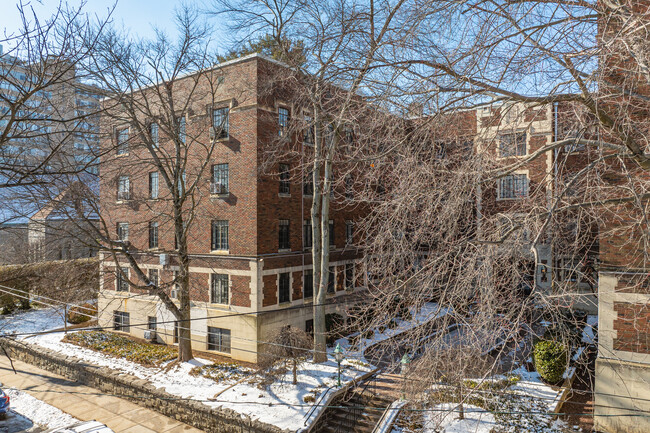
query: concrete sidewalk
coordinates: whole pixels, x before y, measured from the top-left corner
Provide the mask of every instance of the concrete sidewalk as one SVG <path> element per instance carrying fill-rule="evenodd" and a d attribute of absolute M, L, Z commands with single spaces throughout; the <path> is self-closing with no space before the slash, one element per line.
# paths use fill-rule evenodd
<path fill-rule="evenodd" d="M 18 374 L 14 373 L 6 356 L 0 356 L 0 382 L 6 387 L 12 387 L 26 392 L 34 397 L 51 405 L 83 421 L 96 420 L 105 424 L 117 433 L 123 432 L 134 433 L 202 433 L 202 431 L 153 411 L 142 407 L 118 397 L 104 395 L 101 391 L 88 387 L 20 361 L 14 360 L 14 365 Z"/>

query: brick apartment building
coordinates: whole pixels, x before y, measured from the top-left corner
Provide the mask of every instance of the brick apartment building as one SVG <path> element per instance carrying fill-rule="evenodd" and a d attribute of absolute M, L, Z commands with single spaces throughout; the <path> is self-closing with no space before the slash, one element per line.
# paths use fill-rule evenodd
<path fill-rule="evenodd" d="M 311 194 L 307 186 L 284 175 L 262 174 L 261 167 L 265 146 L 277 137 L 288 117 L 303 115 L 299 110 L 276 96 L 262 95 L 260 89 L 271 68 L 283 67 L 265 56 L 255 54 L 218 65 L 219 85 L 215 92 L 191 100 L 182 119 L 184 131 L 197 142 L 210 142 L 211 125 L 218 120 L 224 126 L 209 164 L 211 174 L 198 181 L 194 219 L 187 230 L 190 264 L 191 334 L 193 349 L 231 357 L 236 360 L 257 362 L 262 343 L 268 339 L 271 332 L 284 325 L 291 325 L 310 332 L 313 326 L 311 245 L 310 216 Z M 115 228 L 116 236 L 129 242 L 141 266 L 174 298 L 173 275 L 178 269 L 173 226 L 170 220 L 162 217 L 169 204 L 153 165 L 147 165 L 147 148 L 138 147 L 137 134 L 126 124 L 108 124 L 104 120 L 102 149 L 111 149 L 102 160 L 100 175 L 101 216 L 107 227 Z M 127 262 L 108 253 L 100 253 L 101 265 L 99 324 L 142 338 L 146 331 L 154 331 L 158 341 L 173 345 L 178 335 L 173 316 L 156 297 L 126 281 L 124 275 L 137 284 Z M 330 222 L 331 234 L 330 279 L 327 312 L 345 314 L 342 305 L 355 290 L 365 286 L 365 275 L 358 260 L 359 254 L 354 245 L 352 222 L 359 216 L 343 202 L 334 202 Z M 192 178 L 192 166 L 203 162 L 189 155 L 187 166 L 188 183 Z M 278 161 L 277 173 L 290 172 L 292 161 Z M 164 133 L 156 128 L 162 149 L 165 145 Z"/>

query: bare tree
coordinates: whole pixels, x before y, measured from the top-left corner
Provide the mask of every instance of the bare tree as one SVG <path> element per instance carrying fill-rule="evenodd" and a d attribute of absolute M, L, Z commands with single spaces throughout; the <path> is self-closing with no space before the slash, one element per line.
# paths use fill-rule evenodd
<path fill-rule="evenodd" d="M 297 370 L 299 365 L 308 355 L 312 347 L 312 339 L 307 333 L 297 328 L 289 326 L 283 326 L 271 335 L 264 351 L 263 364 L 270 366 L 277 362 L 282 361 L 290 363 L 293 377 L 293 385 L 297 384 Z"/>

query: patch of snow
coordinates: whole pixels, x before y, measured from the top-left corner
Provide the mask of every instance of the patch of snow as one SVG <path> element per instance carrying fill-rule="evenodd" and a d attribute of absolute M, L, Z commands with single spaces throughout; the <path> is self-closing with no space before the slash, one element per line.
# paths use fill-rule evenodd
<path fill-rule="evenodd" d="M 304 401 L 305 396 L 312 396 L 316 398 L 329 387 L 337 383 L 337 365 L 332 356 L 326 363 L 320 364 L 306 362 L 299 366 L 296 385 L 292 385 L 292 374 L 289 370 L 269 386 L 260 387 L 256 384 L 245 381 L 235 384 L 237 380 L 225 380 L 218 382 L 200 375 L 191 375 L 190 371 L 197 366 L 210 365 L 212 361 L 196 358 L 189 362 L 179 364 L 169 369 L 146 367 L 121 358 L 117 358 L 61 341 L 65 334 L 60 332 L 35 336 L 28 342 L 77 358 L 94 365 L 108 367 L 149 381 L 152 385 L 178 397 L 198 400 L 211 407 L 219 407 L 228 408 L 257 420 L 274 425 L 281 428 L 294 430 L 303 427 L 304 417 L 311 408 L 311 404 Z M 341 365 L 341 382 L 349 382 L 372 369 L 352 359 L 345 359 Z M 214 395 L 224 391 L 215 400 Z"/>
<path fill-rule="evenodd" d="M 2 388 L 10 397 L 10 409 L 28 419 L 35 424 L 52 429 L 68 427 L 80 421 L 79 420 L 53 406 L 41 401 L 22 391 L 12 388 Z"/>
<path fill-rule="evenodd" d="M 598 315 L 588 315 L 587 320 L 587 324 L 584 329 L 582 333 L 582 342 L 589 344 L 596 344 L 595 329 L 598 324 Z"/>
<path fill-rule="evenodd" d="M 63 308 L 45 308 L 41 309 L 33 309 L 26 311 L 4 316 L 0 316 L 0 334 L 4 335 L 9 334 L 33 333 L 47 331 L 55 329 L 63 328 L 65 324 Z"/>
<path fill-rule="evenodd" d="M 519 395 L 530 397 L 538 401 L 549 411 L 553 409 L 561 396 L 561 389 L 557 387 L 553 387 L 544 383 L 537 372 L 528 372 L 523 366 L 511 372 L 521 377 L 522 379 L 508 389 Z"/>
<path fill-rule="evenodd" d="M 443 403 L 434 406 L 426 413 L 423 432 L 428 433 L 490 433 L 497 425 L 494 416 L 488 411 L 479 407 L 465 404 L 463 408 L 464 410 L 464 419 L 458 419 L 459 413 L 458 405 L 454 403 Z"/>

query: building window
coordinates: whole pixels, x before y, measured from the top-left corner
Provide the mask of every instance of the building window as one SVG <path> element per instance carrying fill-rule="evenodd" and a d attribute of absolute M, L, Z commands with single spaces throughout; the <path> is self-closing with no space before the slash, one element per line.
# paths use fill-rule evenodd
<path fill-rule="evenodd" d="M 148 272 L 148 277 L 152 285 L 157 288 L 159 285 L 159 270 L 157 269 L 149 269 Z"/>
<path fill-rule="evenodd" d="M 229 278 L 227 274 L 211 274 L 210 301 L 211 303 L 222 304 L 229 304 Z"/>
<path fill-rule="evenodd" d="M 231 331 L 227 329 L 220 328 L 214 327 L 208 327 L 207 336 L 207 350 L 217 351 L 225 353 L 231 353 Z"/>
<path fill-rule="evenodd" d="M 153 122 L 149 125 L 149 135 L 152 142 L 153 147 L 157 149 L 159 142 L 159 126 L 157 123 Z"/>
<path fill-rule="evenodd" d="M 309 269 L 303 271 L 303 298 L 313 298 L 313 270 Z"/>
<path fill-rule="evenodd" d="M 354 265 L 351 263 L 347 263 L 345 266 L 345 288 L 348 289 L 352 289 L 354 288 L 353 283 L 353 273 Z"/>
<path fill-rule="evenodd" d="M 328 281 L 327 292 L 330 293 L 334 293 L 335 291 L 335 271 L 334 267 L 329 267 L 328 277 Z"/>
<path fill-rule="evenodd" d="M 117 273 L 117 291 L 121 291 L 125 292 L 129 290 L 129 284 L 128 279 L 129 271 L 128 267 L 120 267 L 120 269 Z"/>
<path fill-rule="evenodd" d="M 314 327 L 314 323 L 313 319 L 310 319 L 305 321 L 305 332 L 313 336 Z"/>
<path fill-rule="evenodd" d="M 117 131 L 117 155 L 124 155 L 128 154 L 129 150 L 128 142 L 129 138 L 129 129 L 125 128 Z"/>
<path fill-rule="evenodd" d="M 313 244 L 312 231 L 312 227 L 311 220 L 307 219 L 309 220 L 304 220 L 303 227 L 303 247 L 306 248 L 311 248 Z"/>
<path fill-rule="evenodd" d="M 314 144 L 314 126 L 312 123 L 312 118 L 309 116 L 305 116 L 304 121 L 306 125 L 306 127 L 303 133 L 303 143 L 308 146 L 313 146 Z"/>
<path fill-rule="evenodd" d="M 182 116 L 177 119 L 178 123 L 179 131 L 179 139 L 182 144 L 186 144 L 186 120 L 185 116 Z"/>
<path fill-rule="evenodd" d="M 174 299 L 178 299 L 178 293 L 181 285 L 179 279 L 179 271 L 173 271 L 173 282 L 172 289 L 170 292 L 170 298 Z"/>
<path fill-rule="evenodd" d="M 501 157 L 521 156 L 526 155 L 526 144 L 527 136 L 526 132 L 519 132 L 521 133 L 504 134 L 499 137 L 499 153 Z"/>
<path fill-rule="evenodd" d="M 212 250 L 229 250 L 229 222 L 226 220 L 216 220 L 212 222 Z"/>
<path fill-rule="evenodd" d="M 279 303 L 285 303 L 290 302 L 290 273 L 280 273 L 279 276 Z"/>
<path fill-rule="evenodd" d="M 279 193 L 283 195 L 290 195 L 290 173 L 289 171 L 290 169 L 288 164 L 279 164 Z"/>
<path fill-rule="evenodd" d="M 126 312 L 118 311 L 114 311 L 114 330 L 125 332 L 129 332 L 130 328 L 130 314 Z"/>
<path fill-rule="evenodd" d="M 153 316 L 148 316 L 147 321 L 147 329 L 150 330 L 155 331 L 157 328 L 157 317 Z"/>
<path fill-rule="evenodd" d="M 529 181 L 526 174 L 512 174 L 504 177 L 499 180 L 498 198 L 503 199 L 514 199 L 528 196 L 529 186 Z"/>
<path fill-rule="evenodd" d="M 306 174 L 305 174 L 303 182 L 303 195 L 308 196 L 313 196 L 314 188 L 313 178 L 313 174 L 310 172 Z"/>
<path fill-rule="evenodd" d="M 224 106 L 223 108 L 213 109 L 213 127 L 215 132 L 214 135 L 215 139 L 224 139 L 229 137 L 229 108 Z"/>
<path fill-rule="evenodd" d="M 149 175 L 149 198 L 152 199 L 156 199 L 158 198 L 159 190 L 159 176 L 158 172 L 150 172 Z"/>
<path fill-rule="evenodd" d="M 287 134 L 287 132 L 289 124 L 289 109 L 283 107 L 279 107 L 278 109 L 278 113 L 279 135 L 283 136 Z"/>
<path fill-rule="evenodd" d="M 125 222 L 118 222 L 117 225 L 117 236 L 118 240 L 123 241 L 128 241 L 129 239 L 129 223 Z"/>
<path fill-rule="evenodd" d="M 149 248 L 158 248 L 158 233 L 159 223 L 155 221 L 150 221 L 149 224 Z"/>
<path fill-rule="evenodd" d="M 352 200 L 354 197 L 353 180 L 351 176 L 346 176 L 345 181 L 345 198 L 348 200 Z"/>
<path fill-rule="evenodd" d="M 331 219 L 329 222 L 329 242 L 330 246 L 334 245 L 335 243 L 335 233 L 334 228 L 335 228 L 333 219 L 332 221 Z"/>
<path fill-rule="evenodd" d="M 279 220 L 279 244 L 278 248 L 282 250 L 283 249 L 290 249 L 289 228 L 289 220 L 285 219 Z"/>
<path fill-rule="evenodd" d="M 212 166 L 211 193 L 212 194 L 227 194 L 229 191 L 229 167 L 227 163 L 223 164 L 216 164 Z"/>
<path fill-rule="evenodd" d="M 353 239 L 354 229 L 353 222 L 351 221 L 346 221 L 346 244 L 353 244 Z"/>
<path fill-rule="evenodd" d="M 130 178 L 127 176 L 119 176 L 118 183 L 117 200 L 130 200 Z"/>

